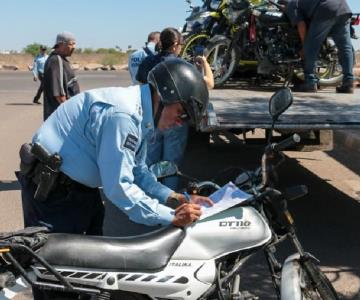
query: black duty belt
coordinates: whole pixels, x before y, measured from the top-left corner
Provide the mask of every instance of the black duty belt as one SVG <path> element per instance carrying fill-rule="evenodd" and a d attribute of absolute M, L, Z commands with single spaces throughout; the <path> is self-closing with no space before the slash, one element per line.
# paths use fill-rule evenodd
<path fill-rule="evenodd" d="M 20 169 L 21 174 L 32 180 L 37 185 L 34 197 L 35 199 L 41 201 L 46 201 L 50 193 L 56 189 L 60 188 L 75 189 L 87 192 L 95 189 L 86 186 L 73 180 L 59 170 L 61 169 L 62 159 L 58 153 L 51 154 L 43 147 L 39 144 L 23 144 L 20 150 L 20 156 L 21 160 Z"/>

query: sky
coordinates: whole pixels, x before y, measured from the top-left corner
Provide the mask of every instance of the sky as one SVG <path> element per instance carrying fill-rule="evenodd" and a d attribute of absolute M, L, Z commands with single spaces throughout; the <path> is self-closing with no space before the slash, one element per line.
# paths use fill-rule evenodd
<path fill-rule="evenodd" d="M 134 49 L 143 46 L 149 32 L 154 31 L 160 31 L 167 27 L 182 28 L 188 13 L 189 7 L 185 0 L 140 0 L 134 1 L 120 0 L 12 0 L 0 0 L 0 50 L 21 50 L 29 44 L 36 42 L 50 46 L 54 44 L 56 34 L 63 31 L 70 31 L 77 37 L 77 48 L 113 48 L 117 45 L 125 51 L 130 44 Z M 360 12 L 360 0 L 347 0 L 353 12 Z M 355 49 L 360 49 L 360 41 L 354 41 Z M 357 26 L 357 32 L 360 37 L 360 26 Z M 192 0 L 196 5 L 201 0 Z"/>

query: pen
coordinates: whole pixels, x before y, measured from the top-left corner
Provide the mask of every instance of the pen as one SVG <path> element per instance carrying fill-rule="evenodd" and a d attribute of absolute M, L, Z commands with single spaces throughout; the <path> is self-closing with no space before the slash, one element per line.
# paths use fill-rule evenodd
<path fill-rule="evenodd" d="M 185 197 L 188 203 L 189 202 L 191 201 L 191 196 L 186 192 L 183 193 L 183 194 Z"/>

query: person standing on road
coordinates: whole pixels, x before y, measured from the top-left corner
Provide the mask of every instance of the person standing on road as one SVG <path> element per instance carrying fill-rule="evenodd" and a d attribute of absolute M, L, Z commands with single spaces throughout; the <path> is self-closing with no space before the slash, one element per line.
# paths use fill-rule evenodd
<path fill-rule="evenodd" d="M 296 25 L 303 45 L 304 65 L 305 82 L 294 89 L 295 91 L 304 92 L 316 92 L 318 79 L 315 74 L 316 61 L 320 51 L 321 46 L 328 35 L 332 36 L 338 49 L 339 61 L 342 67 L 343 77 L 342 85 L 336 88 L 337 93 L 353 93 L 353 84 L 354 80 L 353 71 L 353 51 L 350 33 L 350 21 L 352 13 L 346 1 L 347 0 L 289 0 L 286 4 L 286 12 L 293 25 Z"/>
<path fill-rule="evenodd" d="M 148 152 L 147 163 L 149 166 L 160 161 L 165 160 L 173 162 L 178 165 L 181 163 L 185 150 L 187 142 L 189 128 L 187 123 L 169 129 L 162 132 L 156 131 L 155 135 L 148 145 Z M 169 27 L 163 30 L 160 35 L 160 47 L 161 51 L 156 55 L 146 57 L 142 62 L 139 67 L 136 79 L 143 84 L 147 83 L 149 72 L 159 63 L 179 56 L 180 54 L 183 43 L 183 39 L 181 34 L 177 29 Z M 208 88 L 210 89 L 214 87 L 214 81 L 211 69 L 205 57 L 203 55 L 196 58 L 195 66 L 202 68 L 204 73 L 203 78 Z M 178 185 L 178 180 L 177 176 L 163 178 L 163 183 L 170 188 L 176 190 Z"/>
<path fill-rule="evenodd" d="M 69 32 L 62 32 L 57 35 L 55 44 L 51 53 L 45 64 L 44 73 L 44 121 L 57 109 L 57 107 L 71 97 L 79 93 L 80 91 L 79 84 L 67 58 L 71 56 L 76 46 L 76 40 L 73 34 Z"/>
<path fill-rule="evenodd" d="M 160 32 L 156 31 L 155 32 L 151 32 L 148 36 L 147 42 L 145 46 L 132 53 L 129 57 L 128 62 L 128 68 L 131 78 L 133 84 L 139 84 L 139 83 L 136 79 L 136 75 L 140 64 L 148 55 L 152 56 L 156 54 L 156 45 L 158 44 L 160 37 Z"/>
<path fill-rule="evenodd" d="M 33 99 L 33 103 L 38 104 L 40 104 L 39 100 L 43 91 L 43 79 L 44 69 L 45 63 L 48 57 L 46 50 L 47 50 L 46 46 L 41 45 L 39 49 L 39 53 L 35 58 L 33 64 L 32 73 L 33 71 L 33 80 L 36 82 L 38 79 L 40 82 L 40 84 L 36 94 L 34 98 Z"/>

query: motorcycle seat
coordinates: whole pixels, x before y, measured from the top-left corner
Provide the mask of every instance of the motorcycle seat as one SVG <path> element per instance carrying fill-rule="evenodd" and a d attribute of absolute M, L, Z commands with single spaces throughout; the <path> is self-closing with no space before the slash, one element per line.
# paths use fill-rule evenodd
<path fill-rule="evenodd" d="M 265 12 L 261 14 L 259 18 L 262 23 L 271 25 L 284 24 L 289 24 L 290 21 L 284 13 L 276 12 Z"/>
<path fill-rule="evenodd" d="M 50 234 L 47 242 L 37 253 L 51 265 L 60 266 L 102 269 L 114 269 L 124 271 L 152 271 L 159 270 L 165 267 L 173 254 L 185 237 L 185 231 L 180 228 L 170 226 L 143 235 L 127 237 L 112 237 L 92 236 L 58 233 Z"/>

